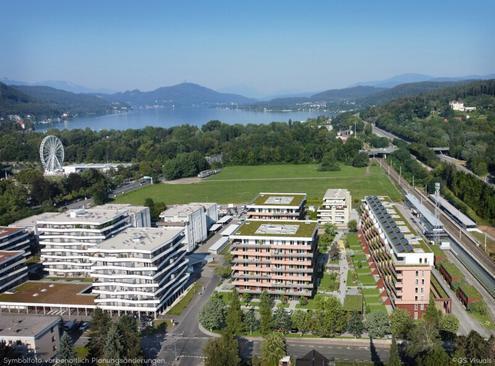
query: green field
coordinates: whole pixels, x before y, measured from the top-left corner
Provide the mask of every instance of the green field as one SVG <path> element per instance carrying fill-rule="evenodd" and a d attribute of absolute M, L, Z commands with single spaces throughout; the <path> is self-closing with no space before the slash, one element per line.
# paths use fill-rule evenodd
<path fill-rule="evenodd" d="M 309 198 L 321 199 L 327 188 L 348 188 L 351 192 L 353 199 L 360 199 L 366 195 L 387 195 L 396 200 L 400 199 L 400 194 L 386 176 L 383 170 L 377 166 L 371 166 L 367 168 L 356 168 L 343 165 L 341 171 L 333 172 L 322 172 L 317 170 L 317 165 L 310 164 L 296 165 L 286 164 L 284 165 L 241 166 L 225 167 L 221 173 L 213 176 L 199 183 L 185 184 L 157 184 L 140 189 L 121 196 L 116 199 L 117 203 L 143 204 L 146 198 L 151 198 L 156 202 L 165 202 L 166 204 L 183 203 L 198 201 L 207 201 L 221 203 L 247 203 L 254 199 L 259 192 L 306 192 Z"/>

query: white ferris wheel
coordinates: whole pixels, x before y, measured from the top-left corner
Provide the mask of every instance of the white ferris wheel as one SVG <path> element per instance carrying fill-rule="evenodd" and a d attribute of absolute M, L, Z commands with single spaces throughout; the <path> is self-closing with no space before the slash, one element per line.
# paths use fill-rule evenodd
<path fill-rule="evenodd" d="M 40 147 L 40 156 L 41 162 L 47 174 L 54 174 L 62 170 L 63 163 L 64 157 L 64 149 L 62 143 L 58 137 L 51 135 L 47 135 L 42 141 Z"/>

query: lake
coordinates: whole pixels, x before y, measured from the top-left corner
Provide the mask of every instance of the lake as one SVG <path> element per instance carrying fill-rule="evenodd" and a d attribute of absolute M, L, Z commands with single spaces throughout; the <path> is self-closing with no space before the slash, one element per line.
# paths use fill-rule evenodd
<path fill-rule="evenodd" d="M 165 127 L 170 127 L 184 124 L 201 125 L 211 120 L 219 120 L 228 124 L 269 123 L 275 121 L 286 122 L 290 119 L 294 121 L 303 121 L 311 117 L 316 117 L 325 113 L 320 111 L 294 112 L 264 112 L 250 111 L 238 109 L 228 109 L 201 107 L 182 107 L 180 108 L 138 109 L 125 113 L 110 114 L 94 117 L 85 117 L 77 118 L 63 122 L 37 126 L 37 130 L 47 130 L 48 128 L 69 129 L 80 129 L 89 128 L 94 130 L 109 129 L 115 129 L 119 130 L 130 129 L 139 129 L 146 126 Z"/>

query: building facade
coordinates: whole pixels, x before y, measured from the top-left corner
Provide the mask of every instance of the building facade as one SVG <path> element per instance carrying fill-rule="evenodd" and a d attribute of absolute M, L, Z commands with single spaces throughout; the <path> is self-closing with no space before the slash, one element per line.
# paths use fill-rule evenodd
<path fill-rule="evenodd" d="M 333 224 L 339 227 L 347 227 L 347 225 L 350 220 L 352 200 L 351 199 L 351 195 L 349 191 L 345 189 L 328 189 L 323 197 L 322 204 L 318 210 L 318 222 L 322 224 Z"/>
<path fill-rule="evenodd" d="M 219 220 L 219 211 L 217 203 L 208 203 L 194 202 L 189 204 L 194 205 L 202 206 L 205 211 L 206 219 L 207 230 Z"/>
<path fill-rule="evenodd" d="M 385 293 L 392 307 L 405 309 L 416 319 L 421 317 L 426 310 L 429 301 L 431 272 L 434 262 L 434 255 L 424 241 L 415 235 L 411 228 L 405 223 L 392 203 L 383 200 L 375 196 L 368 196 L 362 201 L 362 214 L 359 231 L 359 236 L 372 263 L 372 272 L 379 275 L 378 285 Z"/>
<path fill-rule="evenodd" d="M 21 314 L 9 314 L 3 313 L 0 317 L 0 342 L 4 342 L 9 345 L 15 346 L 16 350 L 26 356 L 31 357 L 37 360 L 46 361 L 53 359 L 56 356 L 59 349 L 60 337 L 60 328 L 61 318 L 57 316 L 41 316 Z"/>
<path fill-rule="evenodd" d="M 106 311 L 121 312 L 130 312 L 138 315 L 147 314 L 155 316 L 182 293 L 189 278 L 186 250 L 182 242 L 184 235 L 184 228 L 129 228 L 115 236 L 90 249 L 93 263 L 93 293 L 97 295 L 95 302 L 98 307 Z"/>
<path fill-rule="evenodd" d="M 161 221 L 158 225 L 168 227 L 184 228 L 185 235 L 184 240 L 188 252 L 194 251 L 198 244 L 206 240 L 208 232 L 207 227 L 207 219 L 205 211 L 202 205 L 196 205 L 190 204 L 188 205 L 178 205 L 170 208 L 162 212 L 159 217 L 160 217 Z"/>
<path fill-rule="evenodd" d="M 0 251 L 5 251 L 9 250 L 16 251 L 22 251 L 25 258 L 32 254 L 33 240 L 33 235 L 26 230 L 22 228 L 6 227 L 0 227 Z"/>
<path fill-rule="evenodd" d="M 306 193 L 270 193 L 262 192 L 255 198 L 253 202 L 247 205 L 248 210 L 247 215 L 248 219 L 265 220 L 297 220 L 304 219 L 305 215 Z"/>
<path fill-rule="evenodd" d="M 20 250 L 21 251 L 0 251 L 0 293 L 5 291 L 21 283 L 25 282 L 28 278 L 28 273 L 26 264 L 26 260 L 24 255 L 24 251 Z"/>
<path fill-rule="evenodd" d="M 122 231 L 131 225 L 128 209 L 106 209 L 98 206 L 88 209 L 72 210 L 38 221 L 36 226 L 39 236 L 39 241 L 41 248 L 41 260 L 44 268 L 50 276 L 85 277 L 90 276 L 92 262 L 87 251 L 104 240 Z"/>
<path fill-rule="evenodd" d="M 314 272 L 316 260 L 317 236 L 318 224 L 314 221 L 295 221 L 291 220 L 275 221 L 252 220 L 244 222 L 230 238 L 232 240 L 231 251 L 233 257 L 232 262 L 232 282 L 239 292 L 258 295 L 265 291 L 272 295 L 287 296 L 291 298 L 308 297 L 313 295 L 315 287 L 315 279 Z"/>

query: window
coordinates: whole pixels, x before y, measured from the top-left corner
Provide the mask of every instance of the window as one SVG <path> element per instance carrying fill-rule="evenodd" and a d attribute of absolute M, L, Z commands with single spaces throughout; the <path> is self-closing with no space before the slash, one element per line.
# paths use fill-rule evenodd
<path fill-rule="evenodd" d="M 415 272 L 416 278 L 419 274 L 419 271 L 417 271 Z"/>

